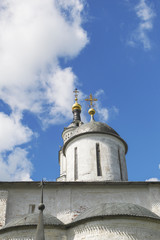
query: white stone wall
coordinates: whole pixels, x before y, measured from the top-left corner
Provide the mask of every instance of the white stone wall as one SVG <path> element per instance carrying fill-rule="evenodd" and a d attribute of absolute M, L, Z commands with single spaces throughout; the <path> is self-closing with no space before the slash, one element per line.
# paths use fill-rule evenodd
<path fill-rule="evenodd" d="M 125 156 L 125 146 L 121 140 L 113 136 L 105 134 L 86 134 L 81 136 L 80 136 L 73 139 L 68 143 L 65 150 L 66 162 L 66 166 L 67 172 L 66 177 L 67 181 L 75 181 L 75 175 L 74 177 L 75 169 L 75 162 L 74 149 L 77 148 L 77 152 L 78 164 L 77 168 L 78 170 L 78 177 L 77 181 L 102 181 L 106 180 L 117 181 L 127 180 L 127 172 Z M 102 172 L 102 176 L 97 176 L 97 169 L 96 148 L 96 143 L 98 143 L 100 148 L 100 161 Z"/>
<path fill-rule="evenodd" d="M 150 201 L 150 205 L 151 211 L 152 211 L 160 216 L 160 188 L 154 187 L 153 185 L 153 187 L 149 189 L 150 194 L 149 195 Z"/>
<path fill-rule="evenodd" d="M 122 172 L 122 179 L 123 181 L 127 181 L 128 179 L 127 167 L 126 163 L 125 154 L 125 149 L 123 148 L 119 148 L 120 157 L 121 167 L 123 171 Z"/>
<path fill-rule="evenodd" d="M 59 153 L 59 157 L 60 171 L 60 176 L 62 176 L 66 175 L 66 159 L 64 155 L 63 154 L 62 149 Z"/>
<path fill-rule="evenodd" d="M 145 184 L 123 183 L 116 183 L 93 183 L 95 184 L 89 183 L 59 183 L 49 184 L 45 186 L 44 191 L 44 202 L 46 207 L 43 213 L 53 214 L 51 215 L 55 216 L 65 223 L 69 223 L 81 213 L 90 208 L 95 206 L 96 207 L 102 203 L 115 203 L 113 202 L 122 203 L 131 203 L 139 205 L 144 207 L 154 212 L 160 216 L 160 184 L 144 183 Z M 40 201 L 40 190 L 38 184 L 34 183 L 34 188 L 32 183 L 25 184 L 21 183 L 21 188 L 19 185 L 17 188 L 15 183 L 13 188 L 8 188 L 8 196 L 6 218 L 6 224 L 15 218 L 20 217 L 24 215 L 29 213 L 29 205 L 35 204 L 35 212 L 38 212 L 38 205 Z M 6 205 L 4 204 L 1 212 L 5 213 L 6 209 Z M 3 219 L 5 219 L 4 214 L 3 215 Z"/>
<path fill-rule="evenodd" d="M 6 214 L 7 202 L 8 192 L 3 190 L 0 190 L 0 228 L 4 226 L 5 224 L 6 218 Z"/>

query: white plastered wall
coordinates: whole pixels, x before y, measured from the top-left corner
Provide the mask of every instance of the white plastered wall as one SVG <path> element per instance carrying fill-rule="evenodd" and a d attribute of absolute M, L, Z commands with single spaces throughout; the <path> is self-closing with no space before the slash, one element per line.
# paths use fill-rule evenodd
<path fill-rule="evenodd" d="M 139 205 L 144 207 L 152 211 L 160 216 L 160 208 L 155 206 L 160 206 L 160 185 L 158 182 L 152 183 L 145 182 L 143 183 L 123 182 L 119 183 L 109 183 L 111 182 L 103 183 L 98 183 L 52 183 L 46 184 L 44 190 L 44 202 L 45 206 L 44 214 L 50 214 L 56 217 L 65 223 L 69 223 L 76 217 L 81 213 L 85 212 L 86 210 L 95 206 L 95 207 L 103 203 L 115 203 L 113 202 L 122 203 L 131 203 Z M 41 193 L 37 183 L 30 182 L 32 183 L 20 183 L 20 187 L 18 183 L 10 183 L 10 188 L 6 190 L 8 191 L 7 208 L 7 212 L 6 209 L 6 204 L 2 207 L 2 211 L 0 213 L 0 217 L 5 220 L 3 212 L 6 212 L 6 223 L 7 223 L 14 219 L 14 218 L 21 217 L 29 213 L 29 204 L 35 204 L 35 213 L 38 213 L 38 206 L 40 201 L 40 197 Z M 3 183 L 3 191 L 5 187 Z"/>
<path fill-rule="evenodd" d="M 62 176 L 66 175 L 66 159 L 64 155 L 63 154 L 62 149 L 59 153 L 59 157 L 60 171 L 60 176 Z"/>
<path fill-rule="evenodd" d="M 85 134 L 81 136 L 78 136 L 70 141 L 67 145 L 65 149 L 66 163 L 67 172 L 66 173 L 66 177 L 67 181 L 75 181 L 75 155 L 74 157 L 75 148 L 77 148 L 77 165 L 78 177 L 77 181 L 103 181 L 107 180 L 116 181 L 128 181 L 125 154 L 125 146 L 123 142 L 119 139 L 111 135 L 105 134 L 100 134 L 96 133 L 94 134 Z M 99 144 L 100 152 L 100 163 L 102 172 L 102 176 L 97 176 L 97 167 L 96 146 L 97 142 Z"/>

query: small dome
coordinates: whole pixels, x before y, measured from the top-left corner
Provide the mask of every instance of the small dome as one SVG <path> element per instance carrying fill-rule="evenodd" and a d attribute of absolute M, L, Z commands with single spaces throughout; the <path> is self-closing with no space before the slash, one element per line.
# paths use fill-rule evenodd
<path fill-rule="evenodd" d="M 5 225 L 2 229 L 10 228 L 11 227 L 22 226 L 26 226 L 37 225 L 38 224 L 39 214 L 37 213 L 35 214 L 29 214 L 17 219 L 12 220 L 12 221 Z M 64 225 L 60 220 L 53 216 L 49 214 L 43 214 L 43 217 L 44 225 Z"/>
<path fill-rule="evenodd" d="M 94 115 L 96 111 L 95 110 L 94 108 L 90 108 L 88 111 L 88 112 L 92 117 Z"/>
<path fill-rule="evenodd" d="M 72 111 L 75 111 L 73 110 L 77 109 L 81 111 L 81 105 L 76 101 L 73 105 L 72 107 Z"/>
<path fill-rule="evenodd" d="M 160 217 L 149 210 L 141 206 L 135 204 L 129 203 L 104 203 L 106 204 L 102 204 L 97 207 L 93 207 L 89 209 L 83 213 L 73 220 L 73 222 L 81 221 L 86 219 L 99 217 L 120 216 L 127 216 L 140 217 L 156 219 L 160 220 Z"/>

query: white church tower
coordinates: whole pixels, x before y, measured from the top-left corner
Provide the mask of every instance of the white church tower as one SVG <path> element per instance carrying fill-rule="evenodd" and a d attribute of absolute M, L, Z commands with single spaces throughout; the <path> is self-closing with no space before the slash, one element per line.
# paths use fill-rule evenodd
<path fill-rule="evenodd" d="M 68 127 L 63 130 L 62 136 L 64 143 L 62 148 L 59 153 L 60 173 L 60 178 L 57 179 L 57 181 L 126 181 L 128 180 L 126 164 L 125 155 L 127 152 L 127 145 L 125 141 L 121 138 L 117 132 L 105 123 L 97 122 L 94 119 L 95 110 L 93 107 L 93 102 L 97 100 L 90 95 L 89 99 L 86 99 L 86 101 L 90 101 L 90 108 L 88 112 L 90 114 L 91 118 L 89 123 L 83 123 L 81 120 L 81 106 L 78 102 L 78 92 L 76 88 L 75 93 L 75 102 L 72 107 L 73 117 L 73 121 Z"/>

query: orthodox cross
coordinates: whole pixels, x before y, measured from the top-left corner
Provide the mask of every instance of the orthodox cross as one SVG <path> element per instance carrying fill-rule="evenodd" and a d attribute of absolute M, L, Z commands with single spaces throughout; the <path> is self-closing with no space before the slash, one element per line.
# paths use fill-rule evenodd
<path fill-rule="evenodd" d="M 75 101 L 79 100 L 78 99 L 78 96 L 79 92 L 76 87 L 74 91 L 73 91 L 75 95 Z"/>
<path fill-rule="evenodd" d="M 85 99 L 85 101 L 89 101 L 90 102 L 90 106 L 91 108 L 95 105 L 92 103 L 98 100 L 98 99 L 92 97 L 92 95 L 91 93 L 88 99 Z"/>

